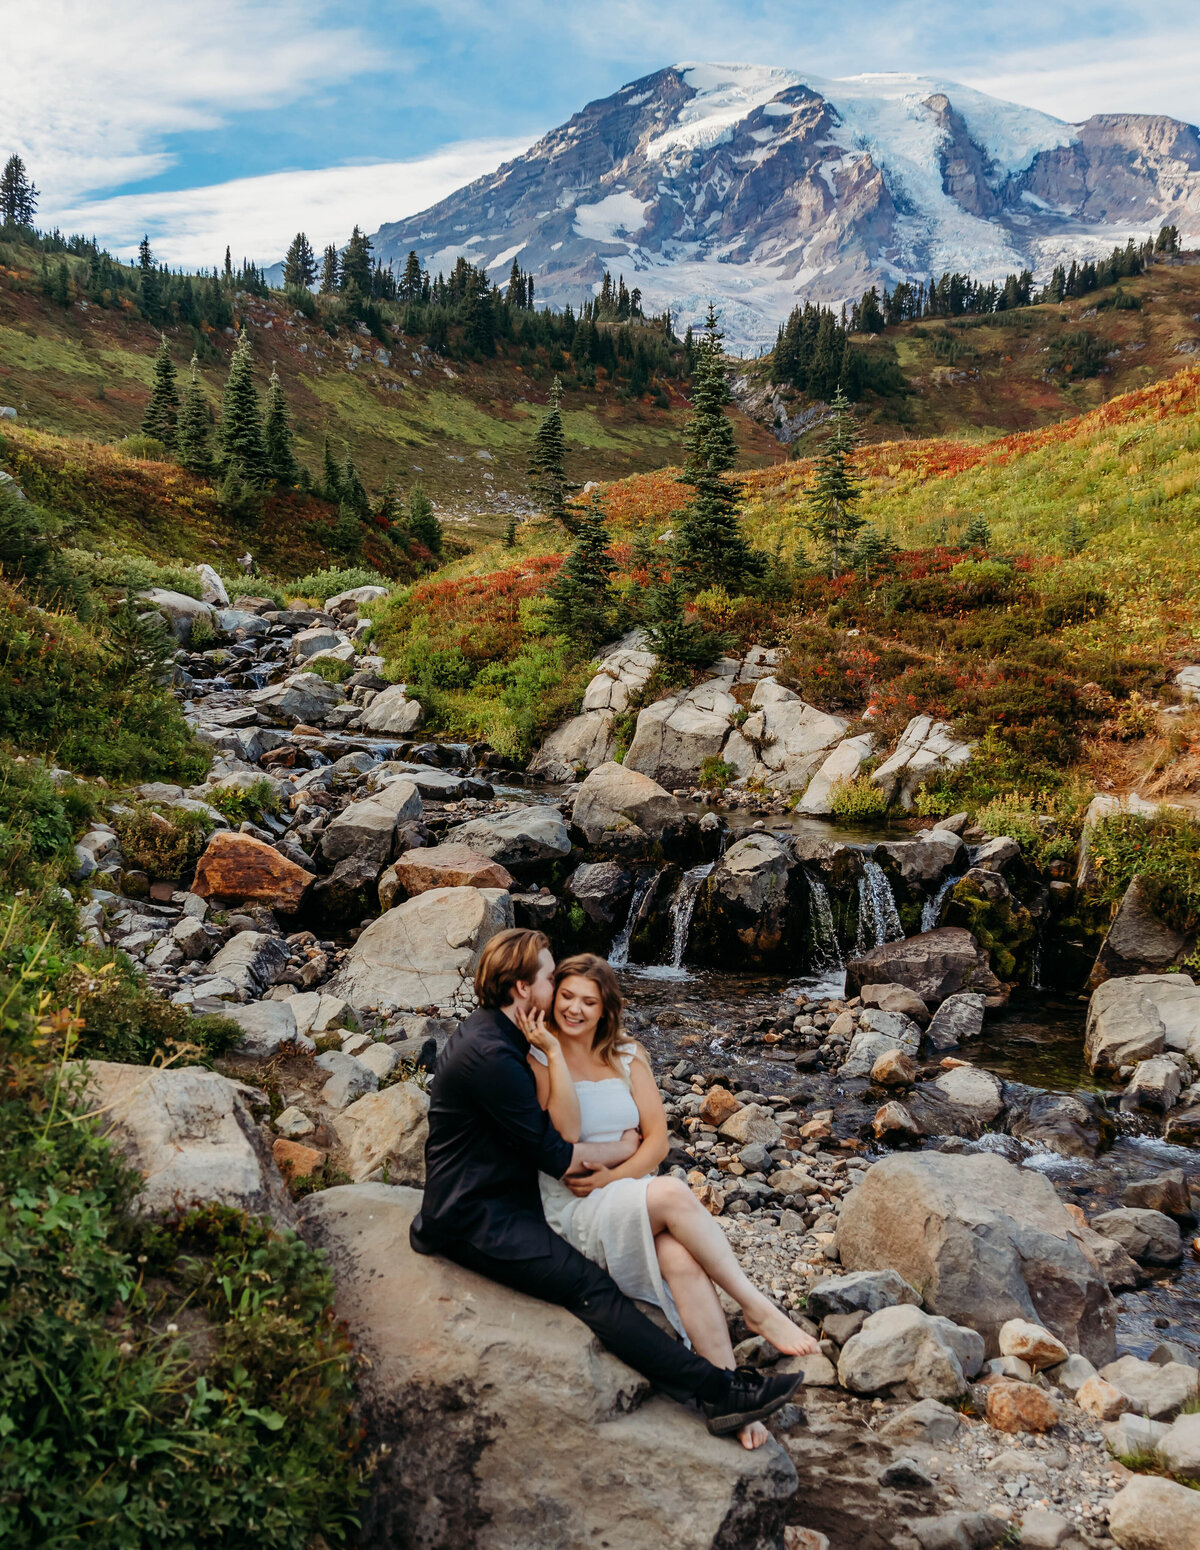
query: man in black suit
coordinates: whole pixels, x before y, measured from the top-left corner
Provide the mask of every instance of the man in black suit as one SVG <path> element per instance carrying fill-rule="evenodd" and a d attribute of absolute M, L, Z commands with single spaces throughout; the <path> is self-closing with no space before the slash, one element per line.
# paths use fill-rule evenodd
<path fill-rule="evenodd" d="M 539 1170 L 557 1178 L 620 1164 L 636 1151 L 637 1139 L 574 1146 L 559 1135 L 537 1100 L 535 1082 L 528 1064 L 528 1042 L 514 1019 L 527 1012 L 551 1010 L 554 962 L 546 937 L 538 931 L 508 930 L 491 939 L 481 955 L 474 983 L 480 1008 L 462 1023 L 439 1056 L 432 1086 L 424 1200 L 409 1235 L 416 1252 L 441 1255 L 513 1289 L 563 1307 L 587 1324 L 606 1347 L 673 1398 L 700 1400 L 710 1432 L 728 1435 L 780 1408 L 800 1385 L 800 1375 L 770 1376 L 749 1369 L 721 1370 L 665 1333 L 626 1297 L 607 1273 L 551 1230 L 545 1220 L 538 1185 Z"/>

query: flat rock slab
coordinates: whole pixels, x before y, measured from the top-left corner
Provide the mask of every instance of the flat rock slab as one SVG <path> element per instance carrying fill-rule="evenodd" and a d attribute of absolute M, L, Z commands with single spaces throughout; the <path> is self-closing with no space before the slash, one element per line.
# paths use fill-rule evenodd
<path fill-rule="evenodd" d="M 465 886 L 481 888 L 510 889 L 515 885 L 512 876 L 502 865 L 468 846 L 454 842 L 405 852 L 398 858 L 393 869 L 399 884 L 410 897 L 434 888 Z"/>

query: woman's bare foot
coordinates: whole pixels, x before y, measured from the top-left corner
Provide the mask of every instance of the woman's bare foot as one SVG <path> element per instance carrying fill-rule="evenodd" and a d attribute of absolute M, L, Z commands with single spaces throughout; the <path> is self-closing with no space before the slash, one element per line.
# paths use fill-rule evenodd
<path fill-rule="evenodd" d="M 749 1451 L 753 1451 L 760 1447 L 768 1440 L 769 1434 L 763 1422 L 753 1422 L 741 1429 L 738 1435 L 743 1448 Z"/>
<path fill-rule="evenodd" d="M 780 1310 L 764 1298 L 762 1310 L 744 1311 L 745 1321 L 749 1329 L 765 1339 L 784 1355 L 809 1355 L 819 1350 L 818 1342 L 797 1326 Z"/>

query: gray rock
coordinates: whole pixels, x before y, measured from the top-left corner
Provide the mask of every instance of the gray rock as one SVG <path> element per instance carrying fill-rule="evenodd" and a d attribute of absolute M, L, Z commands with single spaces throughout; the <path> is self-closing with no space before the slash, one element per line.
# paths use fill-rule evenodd
<path fill-rule="evenodd" d="M 565 782 L 578 778 L 580 771 L 591 771 L 610 761 L 615 747 L 615 713 L 607 710 L 585 712 L 570 719 L 551 732 L 530 761 L 529 771 L 549 781 Z"/>
<path fill-rule="evenodd" d="M 941 1051 L 952 1049 L 981 1035 L 983 1030 L 985 1006 L 985 996 L 972 992 L 961 992 L 950 996 L 938 1007 L 926 1031 L 926 1038 L 933 1049 Z"/>
<path fill-rule="evenodd" d="M 577 900 L 586 916 L 596 924 L 612 927 L 620 915 L 629 897 L 632 885 L 632 876 L 613 860 L 595 863 L 585 863 L 576 868 L 567 881 L 567 893 Z"/>
<path fill-rule="evenodd" d="M 298 1031 L 295 1016 L 288 1001 L 260 1001 L 230 1007 L 225 1014 L 240 1025 L 244 1035 L 237 1047 L 237 1053 L 265 1059 L 277 1054 L 284 1045 L 293 1044 L 300 1050 L 311 1052 L 315 1047 L 312 1040 Z"/>
<path fill-rule="evenodd" d="M 1182 1168 L 1168 1170 L 1149 1179 L 1136 1180 L 1125 1187 L 1122 1197 L 1122 1205 L 1153 1210 L 1181 1219 L 1189 1218 L 1192 1214 L 1188 1180 Z"/>
<path fill-rule="evenodd" d="M 1171 1481 L 1152 1476 L 1134 1475 L 1112 1499 L 1109 1510 L 1109 1532 L 1121 1550 L 1200 1550 L 1200 1493 Z"/>
<path fill-rule="evenodd" d="M 233 936 L 211 959 L 208 967 L 211 977 L 227 979 L 240 991 L 251 997 L 261 996 L 287 967 L 288 948 L 281 938 L 257 931 L 242 931 Z"/>
<path fill-rule="evenodd" d="M 1022 1517 L 1020 1543 L 1024 1550 L 1057 1550 L 1074 1532 L 1074 1525 L 1060 1514 L 1039 1508 L 1032 1508 L 1025 1511 Z"/>
<path fill-rule="evenodd" d="M 342 1110 L 366 1093 L 372 1093 L 377 1089 L 379 1079 L 376 1072 L 354 1057 L 339 1050 L 333 1050 L 318 1055 L 313 1063 L 320 1069 L 329 1073 L 329 1078 L 322 1089 L 321 1100 L 331 1109 Z"/>
<path fill-rule="evenodd" d="M 803 797 L 795 810 L 802 814 L 827 817 L 831 812 L 834 787 L 854 779 L 859 773 L 863 764 L 872 754 L 875 744 L 874 734 L 867 733 L 851 738 L 843 738 L 825 758 L 804 789 Z"/>
<path fill-rule="evenodd" d="M 899 983 L 914 991 L 928 1005 L 933 1006 L 964 990 L 971 990 L 988 997 L 1001 994 L 1003 987 L 991 972 L 987 953 L 969 932 L 959 927 L 941 927 L 906 939 L 884 944 L 849 962 L 847 969 L 846 995 L 852 996 L 870 983 Z"/>
<path fill-rule="evenodd" d="M 414 1083 L 399 1082 L 382 1090 L 359 1097 L 340 1113 L 335 1123 L 347 1170 L 355 1182 L 363 1182 L 382 1168 L 390 1185 L 404 1184 L 423 1187 L 425 1182 L 425 1146 L 428 1135 L 429 1095 Z M 386 1045 L 375 1044 L 371 1049 L 391 1052 Z"/>
<path fill-rule="evenodd" d="M 1139 1062 L 1123 1096 L 1123 1103 L 1159 1113 L 1165 1113 L 1176 1105 L 1183 1085 L 1182 1073 L 1176 1061 L 1164 1055 Z"/>
<path fill-rule="evenodd" d="M 328 682 L 315 673 L 298 671 L 280 682 L 249 693 L 246 702 L 267 714 L 290 722 L 320 725 L 328 712 L 345 701 L 346 696 L 340 686 Z"/>
<path fill-rule="evenodd" d="M 1169 1429 L 1168 1423 L 1152 1420 L 1133 1411 L 1127 1411 L 1113 1422 L 1102 1425 L 1102 1432 L 1112 1452 L 1119 1457 L 1128 1457 L 1154 1452 L 1159 1442 Z"/>
<path fill-rule="evenodd" d="M 382 803 L 374 800 L 365 800 L 350 805 L 335 816 L 322 833 L 320 843 L 322 854 L 327 861 L 338 862 L 348 859 L 371 863 L 376 873 L 392 858 L 395 848 L 397 821 L 395 813 Z"/>
<path fill-rule="evenodd" d="M 570 853 L 571 844 L 566 826 L 557 810 L 544 806 L 514 806 L 502 812 L 454 826 L 446 832 L 448 841 L 465 845 L 508 868 L 561 859 Z"/>
<path fill-rule="evenodd" d="M 764 967 L 791 956 L 790 928 L 794 919 L 788 884 L 797 862 L 789 848 L 771 834 L 757 833 L 742 838 L 728 848 L 701 888 L 693 923 L 693 935 L 697 950 L 717 966 Z"/>
<path fill-rule="evenodd" d="M 680 820 L 679 810 L 671 794 L 654 780 L 624 764 L 603 763 L 591 772 L 582 784 L 573 804 L 572 820 L 584 834 L 589 844 L 599 844 L 605 834 L 635 828 L 651 838 L 661 838 L 678 827 Z"/>
<path fill-rule="evenodd" d="M 1155 914 L 1152 896 L 1141 877 L 1135 877 L 1129 885 L 1097 956 L 1093 979 L 1134 975 L 1145 972 L 1158 973 L 1182 961 L 1192 946 L 1192 938 L 1168 926 Z"/>
<path fill-rule="evenodd" d="M 693 688 L 653 703 L 639 713 L 635 733 L 622 765 L 624 769 L 645 775 L 669 789 L 696 783 L 705 759 L 721 755 L 738 707 L 725 680 L 711 679 Z"/>
<path fill-rule="evenodd" d="M 1192 1413 L 1178 1417 L 1157 1444 L 1156 1451 L 1171 1473 L 1191 1479 L 1200 1479 L 1200 1413 Z"/>
<path fill-rule="evenodd" d="M 917 995 L 905 986 L 884 984 L 873 984 L 862 987 L 861 998 L 864 1007 L 874 1007 L 884 1012 L 897 1013 L 914 1021 L 922 1028 L 926 1028 L 931 1020 L 929 1009 Z"/>
<path fill-rule="evenodd" d="M 912 1459 L 900 1458 L 887 1465 L 879 1474 L 879 1483 L 886 1488 L 901 1490 L 930 1491 L 936 1488 L 934 1479 Z"/>
<path fill-rule="evenodd" d="M 902 1305 L 920 1305 L 921 1298 L 918 1292 L 893 1270 L 860 1271 L 829 1278 L 816 1284 L 809 1293 L 807 1308 L 811 1316 L 818 1318 L 861 1311 L 870 1314 L 886 1307 Z"/>
<path fill-rule="evenodd" d="M 1073 1353 L 1063 1362 L 1049 1369 L 1046 1375 L 1053 1384 L 1069 1397 L 1074 1398 L 1080 1387 L 1092 1377 L 1096 1375 L 1096 1369 L 1091 1362 L 1077 1353 Z"/>
<path fill-rule="evenodd" d="M 911 1519 L 908 1525 L 917 1539 L 922 1550 L 987 1550 L 1004 1540 L 1010 1529 L 1009 1523 L 989 1512 L 951 1512 L 934 1517 Z"/>
<path fill-rule="evenodd" d="M 954 1399 L 966 1392 L 967 1380 L 981 1369 L 984 1353 L 983 1339 L 973 1331 L 956 1327 L 950 1320 L 934 1317 L 911 1305 L 886 1307 L 869 1316 L 858 1333 L 841 1348 L 837 1368 L 840 1385 L 856 1393 L 873 1393 L 903 1382 L 917 1398 Z"/>
<path fill-rule="evenodd" d="M 166 589 L 152 588 L 137 593 L 139 600 L 147 603 L 162 615 L 175 638 L 185 645 L 190 641 L 195 619 L 202 617 L 212 622 L 214 612 L 211 606 L 195 598 Z"/>
<path fill-rule="evenodd" d="M 896 800 L 906 809 L 911 807 L 916 791 L 932 775 L 965 763 L 970 757 L 973 746 L 955 739 L 949 725 L 927 716 L 916 716 L 908 723 L 894 753 L 869 777 L 892 800 Z"/>
<path fill-rule="evenodd" d="M 1179 1228 L 1175 1221 L 1159 1211 L 1140 1208 L 1122 1207 L 1092 1217 L 1090 1224 L 1093 1230 L 1118 1242 L 1129 1255 L 1140 1263 L 1167 1265 L 1177 1263 L 1182 1255 L 1182 1242 Z"/>
<path fill-rule="evenodd" d="M 890 1417 L 879 1429 L 881 1435 L 895 1441 L 913 1441 L 939 1448 L 954 1440 L 962 1430 L 963 1422 L 959 1412 L 935 1399 L 923 1399 Z"/>
<path fill-rule="evenodd" d="M 749 714 L 743 725 L 729 736 L 723 758 L 746 780 L 759 781 L 779 792 L 805 792 L 834 752 L 839 750 L 848 724 L 844 719 L 814 708 L 768 675 L 758 682 L 752 697 Z M 865 756 L 857 750 L 847 750 L 835 767 L 856 770 Z"/>
<path fill-rule="evenodd" d="M 406 737 L 418 727 L 423 717 L 423 708 L 419 702 L 408 698 L 405 686 L 401 684 L 393 684 L 386 689 L 378 692 L 362 713 L 361 725 L 364 731 L 400 737 Z"/>
<path fill-rule="evenodd" d="M 1001 1084 L 993 1074 L 979 1067 L 959 1066 L 945 1072 L 936 1078 L 932 1086 L 950 1102 L 969 1113 L 974 1118 L 985 1123 L 995 1119 L 1004 1108 Z"/>
<path fill-rule="evenodd" d="M 1142 1360 L 1132 1355 L 1126 1355 L 1100 1369 L 1100 1376 L 1125 1395 L 1132 1410 L 1153 1420 L 1170 1421 L 1196 1399 L 1200 1375 L 1194 1367 L 1176 1363 L 1161 1365 Z"/>

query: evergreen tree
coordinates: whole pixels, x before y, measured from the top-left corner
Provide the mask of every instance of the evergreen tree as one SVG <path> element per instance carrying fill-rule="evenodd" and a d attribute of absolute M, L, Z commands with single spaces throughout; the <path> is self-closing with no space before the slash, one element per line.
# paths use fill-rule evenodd
<path fill-rule="evenodd" d="M 251 489 L 268 485 L 271 476 L 267 461 L 259 399 L 252 375 L 252 358 L 249 340 L 243 330 L 234 352 L 223 396 L 221 416 L 220 435 L 226 470 Z"/>
<path fill-rule="evenodd" d="M 415 301 L 421 297 L 423 282 L 419 259 L 414 250 L 411 249 L 406 261 L 404 273 L 399 285 L 399 297 L 406 301 Z"/>
<path fill-rule="evenodd" d="M 396 494 L 393 480 L 389 477 L 385 482 L 374 515 L 375 523 L 386 530 L 402 530 L 405 525 L 405 515 L 403 507 Z"/>
<path fill-rule="evenodd" d="M 369 239 L 356 224 L 341 258 L 339 285 L 340 289 L 352 306 L 361 307 L 370 299 L 372 290 L 372 246 Z"/>
<path fill-rule="evenodd" d="M 441 556 L 443 544 L 442 525 L 435 515 L 432 503 L 419 483 L 411 491 L 409 503 L 409 529 L 414 540 L 421 544 L 435 556 Z"/>
<path fill-rule="evenodd" d="M 176 441 L 177 455 L 182 466 L 192 473 L 203 476 L 210 472 L 212 459 L 209 439 L 212 422 L 211 411 L 199 380 L 198 359 L 194 353 L 191 360 L 190 378 L 178 416 Z"/>
<path fill-rule="evenodd" d="M 695 492 L 678 521 L 674 553 L 679 572 L 699 587 L 721 584 L 738 591 L 750 577 L 762 574 L 763 562 L 744 538 L 740 518 L 741 491 L 722 476 L 735 466 L 737 452 L 733 427 L 725 411 L 731 400 L 721 347 L 723 339 L 714 309 L 710 304 L 705 333 L 696 351 L 692 377 L 692 411 L 685 430 L 686 459 L 682 481 L 692 486 Z"/>
<path fill-rule="evenodd" d="M 517 520 L 515 516 L 510 514 L 506 522 L 503 538 L 505 548 L 515 548 L 517 537 Z"/>
<path fill-rule="evenodd" d="M 560 523 L 568 533 L 577 531 L 577 520 L 568 509 L 567 497 L 576 486 L 568 482 L 565 471 L 566 443 L 561 410 L 562 384 L 556 374 L 551 389 L 548 411 L 535 435 L 527 471 L 531 491 L 551 519 Z"/>
<path fill-rule="evenodd" d="M 65 257 L 58 262 L 51 292 L 52 298 L 57 304 L 64 308 L 69 307 L 71 298 L 69 269 Z"/>
<path fill-rule="evenodd" d="M 175 370 L 166 336 L 162 335 L 154 360 L 152 389 L 141 426 L 141 433 L 157 438 L 169 452 L 175 450 L 180 405 Z"/>
<path fill-rule="evenodd" d="M 25 165 L 19 155 L 13 154 L 8 159 L 0 176 L 0 225 L 32 228 L 39 192 L 29 180 Z"/>
<path fill-rule="evenodd" d="M 971 518 L 965 530 L 964 537 L 964 547 L 981 551 L 986 554 L 990 543 L 990 529 L 986 517 L 981 513 L 975 513 Z"/>
<path fill-rule="evenodd" d="M 719 633 L 706 631 L 700 621 L 686 616 L 681 582 L 677 579 L 663 579 L 648 590 L 644 615 L 647 644 L 665 667 L 678 671 L 706 667 L 721 654 L 728 642 Z"/>
<path fill-rule="evenodd" d="M 293 287 L 307 289 L 317 278 L 317 266 L 314 252 L 305 233 L 301 231 L 296 234 L 286 254 L 283 269 L 283 279 L 285 287 Z"/>
<path fill-rule="evenodd" d="M 861 528 L 854 553 L 855 566 L 861 570 L 865 580 L 869 583 L 873 576 L 885 568 L 896 551 L 896 546 L 887 531 L 881 532 L 871 524 Z"/>
<path fill-rule="evenodd" d="M 264 426 L 264 441 L 267 471 L 276 484 L 290 488 L 297 483 L 298 469 L 293 449 L 293 436 L 287 404 L 277 371 L 273 365 L 269 385 Z"/>
<path fill-rule="evenodd" d="M 348 449 L 340 481 L 341 497 L 344 505 L 349 506 L 361 519 L 370 515 L 370 500 Z"/>
<path fill-rule="evenodd" d="M 564 634 L 574 643 L 590 646 L 599 642 L 608 634 L 612 621 L 614 599 L 610 582 L 616 566 L 609 549 L 610 538 L 603 509 L 597 497 L 593 494 L 578 526 L 576 540 L 548 594 L 552 604 L 551 618 L 555 629 Z"/>
<path fill-rule="evenodd" d="M 340 263 L 336 245 L 330 244 L 324 249 L 320 285 L 321 294 L 332 294 L 338 290 Z"/>
<path fill-rule="evenodd" d="M 833 422 L 831 430 L 816 457 L 816 479 L 806 496 L 808 531 L 827 550 L 831 575 L 836 575 L 841 565 L 843 552 L 863 526 L 865 520 L 855 508 L 861 495 L 861 484 L 852 465 L 852 455 L 858 443 L 857 425 L 848 400 L 839 386 L 832 399 Z"/>
<path fill-rule="evenodd" d="M 144 235 L 138 247 L 139 286 L 141 307 L 144 314 L 152 322 L 159 322 L 162 314 L 162 288 L 160 271 L 154 261 L 147 235 Z"/>
<path fill-rule="evenodd" d="M 333 456 L 328 437 L 324 438 L 323 451 L 322 492 L 325 499 L 331 502 L 339 502 L 342 496 L 341 473 Z"/>
<path fill-rule="evenodd" d="M 1074 556 L 1079 554 L 1087 544 L 1088 539 L 1077 513 L 1072 513 L 1066 532 L 1064 541 L 1067 554 Z"/>

